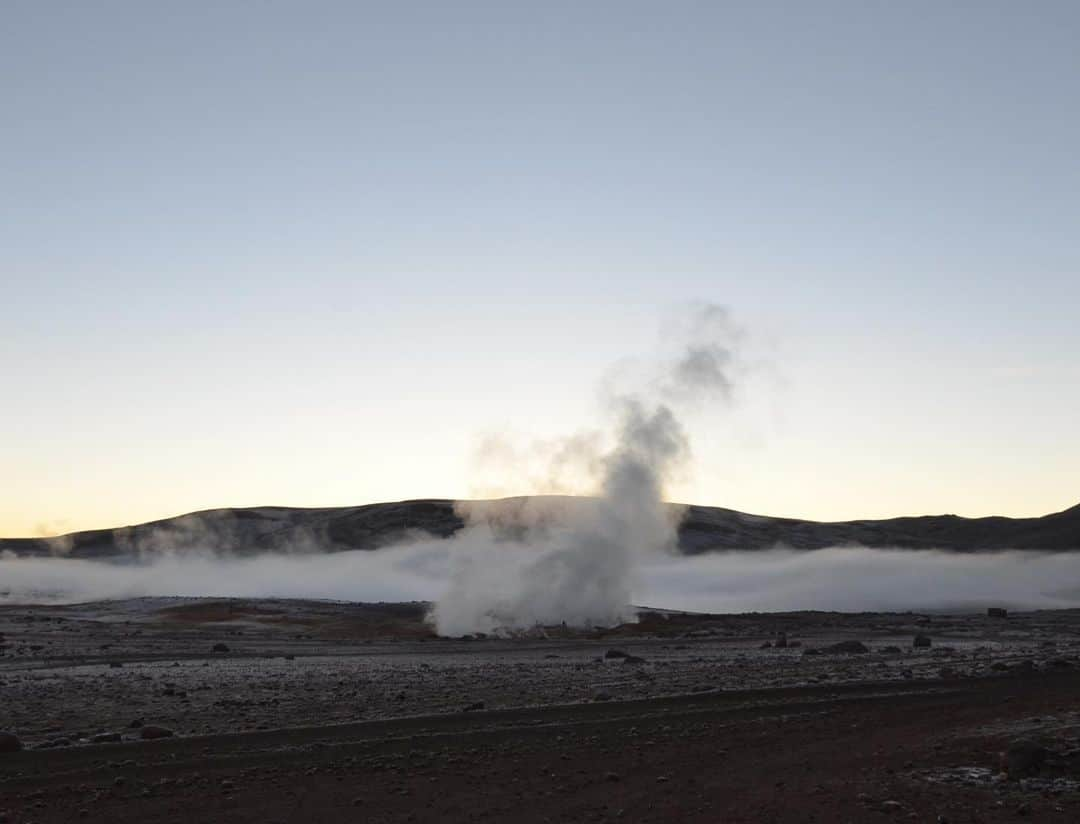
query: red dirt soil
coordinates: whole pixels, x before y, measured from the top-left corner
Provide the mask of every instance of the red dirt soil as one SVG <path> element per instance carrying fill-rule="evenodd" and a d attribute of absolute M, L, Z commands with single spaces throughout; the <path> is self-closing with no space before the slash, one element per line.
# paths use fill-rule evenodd
<path fill-rule="evenodd" d="M 79 820 L 119 822 L 463 822 L 467 821 L 800 822 L 871 822 L 891 819 L 930 822 L 1080 821 L 1080 792 L 1043 793 L 1012 782 L 958 787 L 932 780 L 940 771 L 965 766 L 992 767 L 1012 736 L 1009 725 L 1027 719 L 1059 719 L 1080 709 L 1080 672 L 981 679 L 721 692 L 634 701 L 466 713 L 324 727 L 25 752 L 0 757 L 0 821 L 46 823 Z M 1065 776 L 1076 777 L 1076 765 L 1064 765 Z"/>

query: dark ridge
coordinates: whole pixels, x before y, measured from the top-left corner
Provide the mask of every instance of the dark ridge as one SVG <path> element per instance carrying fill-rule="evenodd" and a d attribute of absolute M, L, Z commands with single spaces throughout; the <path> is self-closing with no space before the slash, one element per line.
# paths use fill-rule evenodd
<path fill-rule="evenodd" d="M 80 532 L 54 538 L 0 539 L 0 552 L 23 557 L 58 555 L 82 559 L 138 560 L 161 552 L 203 549 L 242 555 L 270 552 L 325 552 L 375 549 L 414 536 L 450 537 L 465 525 L 452 500 L 432 499 L 319 509 L 272 507 L 208 510 L 133 526 Z M 751 550 L 785 547 L 808 550 L 847 545 L 974 552 L 1009 549 L 1043 551 L 1080 550 L 1080 505 L 1061 512 L 1035 518 L 928 516 L 836 522 L 823 522 L 752 515 L 718 507 L 687 506 L 679 530 L 679 549 L 686 554 L 742 549 Z M 519 498 L 484 503 L 484 511 L 499 535 L 511 541 L 524 531 L 513 522 L 530 499 Z M 587 499 L 542 499 L 550 521 L 557 520 L 560 506 L 587 505 Z"/>

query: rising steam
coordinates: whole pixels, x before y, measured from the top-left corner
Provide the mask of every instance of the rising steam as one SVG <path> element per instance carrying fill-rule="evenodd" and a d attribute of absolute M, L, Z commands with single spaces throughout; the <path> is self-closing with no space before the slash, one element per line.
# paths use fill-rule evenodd
<path fill-rule="evenodd" d="M 455 537 L 455 567 L 449 588 L 435 604 L 431 616 L 440 635 L 509 631 L 562 623 L 572 626 L 608 625 L 633 618 L 630 608 L 638 566 L 647 557 L 674 548 L 679 515 L 664 503 L 665 485 L 689 458 L 689 442 L 674 407 L 714 398 L 731 400 L 738 360 L 734 345 L 738 335 L 724 308 L 712 305 L 694 305 L 679 320 L 680 350 L 671 361 L 651 366 L 646 386 L 633 392 L 608 390 L 606 404 L 615 442 L 606 455 L 584 462 L 599 469 L 594 499 L 566 507 L 539 530 L 531 518 L 519 520 L 511 543 L 490 519 L 491 510 L 461 509 L 469 526 Z M 572 435 L 566 443 L 590 448 L 595 439 Z M 565 448 L 556 451 L 566 461 Z"/>

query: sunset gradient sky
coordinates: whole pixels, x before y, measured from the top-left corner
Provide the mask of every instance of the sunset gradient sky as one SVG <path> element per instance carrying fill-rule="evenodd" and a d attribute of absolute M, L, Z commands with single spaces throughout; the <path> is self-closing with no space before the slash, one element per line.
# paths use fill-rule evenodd
<path fill-rule="evenodd" d="M 729 305 L 760 368 L 730 409 L 700 409 L 687 419 L 696 459 L 671 498 L 768 514 L 831 519 L 933 513 L 1039 515 L 1080 501 L 1080 3 L 1007 1 L 689 2 L 56 2 L 13 0 L 0 8 L 0 536 L 36 535 L 137 522 L 203 508 L 270 504 L 316 506 L 530 491 L 525 470 L 478 468 L 473 451 L 486 433 L 541 439 L 600 425 L 597 382 L 621 358 L 654 350 L 666 314 L 690 299 Z"/>

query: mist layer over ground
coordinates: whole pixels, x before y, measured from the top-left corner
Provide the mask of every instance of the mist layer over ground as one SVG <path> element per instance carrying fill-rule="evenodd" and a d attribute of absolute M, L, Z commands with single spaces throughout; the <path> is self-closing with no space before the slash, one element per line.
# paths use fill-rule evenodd
<path fill-rule="evenodd" d="M 806 609 L 857 611 L 982 609 L 991 605 L 1021 609 L 1080 607 L 1080 554 L 1013 552 L 973 554 L 843 547 L 813 551 L 778 550 L 722 553 L 690 557 L 658 555 L 641 563 L 621 611 L 631 618 L 630 603 L 668 609 L 719 612 L 784 611 Z M 340 599 L 352 601 L 438 601 L 460 569 L 458 540 L 426 541 L 379 551 L 308 555 L 271 555 L 242 559 L 167 556 L 145 564 L 113 564 L 53 558 L 0 560 L 0 603 L 65 603 L 130 597 L 179 595 Z M 543 548 L 510 542 L 491 548 L 503 558 L 496 569 L 502 583 L 511 582 L 511 588 L 499 591 L 519 607 L 527 602 L 512 582 L 528 583 L 516 573 L 548 562 Z M 444 635 L 474 631 L 481 615 L 457 625 L 443 625 Z M 556 537 L 549 552 L 558 552 L 560 544 Z M 535 613 L 536 622 L 544 623 L 544 611 Z M 486 627 L 495 630 L 497 621 L 487 620 Z"/>

